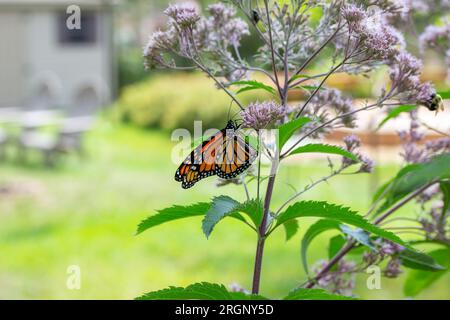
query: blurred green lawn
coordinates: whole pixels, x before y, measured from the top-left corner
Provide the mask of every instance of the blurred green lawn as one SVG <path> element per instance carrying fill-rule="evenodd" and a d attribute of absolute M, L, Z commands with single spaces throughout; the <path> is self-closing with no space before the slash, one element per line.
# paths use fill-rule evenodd
<path fill-rule="evenodd" d="M 250 288 L 255 246 L 255 236 L 250 229 L 231 219 L 222 221 L 215 229 L 210 239 L 206 240 L 201 230 L 201 218 L 187 219 L 153 229 L 134 237 L 137 224 L 157 209 L 176 204 L 187 204 L 199 201 L 206 201 L 215 195 L 226 194 L 239 199 L 243 198 L 242 187 L 228 186 L 221 189 L 214 188 L 214 178 L 207 179 L 189 190 L 183 190 L 172 178 L 177 166 L 170 161 L 172 144 L 167 133 L 144 131 L 102 122 L 87 138 L 87 156 L 81 160 L 74 156 L 68 157 L 55 169 L 43 169 L 38 162 L 27 165 L 16 165 L 11 162 L 0 164 L 0 186 L 13 186 L 14 192 L 0 192 L 0 298 L 71 299 L 131 299 L 147 291 L 163 288 L 170 285 L 183 286 L 200 280 L 226 284 L 237 283 L 246 288 Z M 299 238 L 313 220 L 302 219 L 300 223 L 301 232 L 286 244 L 281 228 L 270 238 L 266 246 L 262 276 L 262 294 L 271 297 L 280 297 L 305 279 L 299 256 Z M 363 211 L 368 207 L 371 183 L 369 174 L 337 178 L 329 184 L 324 184 L 309 193 L 308 199 L 324 199 Z M 279 204 L 292 191 L 289 184 L 300 187 L 327 172 L 326 162 L 297 162 L 286 165 L 278 182 L 275 202 Z M 358 279 L 358 295 L 363 298 L 389 299 L 402 297 L 403 278 L 393 280 L 383 279 L 382 290 L 365 290 L 366 276 L 361 274 Z M 418 298 L 450 298 L 448 276 L 422 294 Z M 69 265 L 80 265 L 82 281 L 80 290 L 70 290 L 66 288 L 67 271 Z M 310 262 L 325 256 L 330 232 L 317 239 L 310 248 Z M 381 182 L 395 172 L 396 165 L 382 166 L 377 173 Z"/>

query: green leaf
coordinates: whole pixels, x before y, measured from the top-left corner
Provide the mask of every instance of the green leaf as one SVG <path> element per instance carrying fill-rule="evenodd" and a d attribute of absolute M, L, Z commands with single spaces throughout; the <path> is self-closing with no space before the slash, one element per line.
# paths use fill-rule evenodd
<path fill-rule="evenodd" d="M 444 201 L 442 212 L 442 216 L 446 216 L 444 215 L 449 211 L 450 207 L 450 181 L 443 181 L 440 183 L 440 187 L 442 194 L 443 192 L 443 203 Z"/>
<path fill-rule="evenodd" d="M 376 215 L 386 210 L 409 194 L 422 187 L 434 181 L 438 182 L 450 178 L 450 166 L 448 165 L 450 162 L 450 153 L 446 153 L 434 157 L 429 161 L 425 163 L 409 165 L 399 171 L 399 172 L 389 186 L 389 189 L 384 196 L 385 200 L 377 210 Z"/>
<path fill-rule="evenodd" d="M 306 117 L 302 117 L 295 119 L 288 122 L 284 124 L 279 127 L 279 150 L 283 150 L 282 149 L 285 144 L 292 136 L 296 131 L 302 127 L 307 123 L 311 121 L 311 119 Z"/>
<path fill-rule="evenodd" d="M 296 80 L 298 79 L 302 79 L 307 78 L 307 79 L 311 78 L 311 76 L 304 74 L 300 74 L 292 76 L 289 82 L 290 83 L 291 83 Z"/>
<path fill-rule="evenodd" d="M 450 251 L 449 247 L 444 249 L 438 249 L 427 254 L 441 265 L 445 266 L 447 270 L 432 272 L 421 270 L 410 270 L 405 281 L 403 290 L 405 295 L 408 296 L 413 297 L 429 287 L 443 276 L 447 272 L 450 270 Z"/>
<path fill-rule="evenodd" d="M 441 98 L 445 100 L 446 99 L 450 99 L 450 90 L 446 90 L 448 91 L 439 91 L 437 94 L 441 96 Z"/>
<path fill-rule="evenodd" d="M 182 287 L 171 287 L 164 289 L 147 293 L 135 299 L 138 300 L 186 300 L 190 299 L 203 300 L 231 300 L 254 299 L 267 299 L 258 295 L 246 295 L 242 293 L 229 292 L 224 285 L 205 282 L 201 282 L 190 285 L 184 288 Z"/>
<path fill-rule="evenodd" d="M 220 196 L 213 198 L 211 206 L 202 222 L 202 229 L 207 238 L 209 237 L 215 225 L 225 217 L 229 216 L 237 219 L 241 221 L 246 221 L 240 213 L 245 213 L 252 221 L 257 229 L 262 219 L 262 204 L 255 200 L 251 200 L 241 203 L 227 196 Z"/>
<path fill-rule="evenodd" d="M 364 218 L 348 208 L 321 201 L 302 201 L 294 204 L 289 207 L 277 217 L 277 222 L 276 227 L 288 220 L 303 217 L 316 217 L 325 218 L 336 221 L 340 223 L 345 223 L 362 229 L 373 234 L 399 244 L 406 247 L 410 247 L 410 246 L 393 233 L 382 229 L 370 223 Z"/>
<path fill-rule="evenodd" d="M 345 238 L 341 235 L 336 235 L 330 239 L 328 249 L 328 258 L 331 260 L 342 248 L 344 246 L 346 242 Z"/>
<path fill-rule="evenodd" d="M 255 80 L 250 80 L 246 81 L 239 81 L 231 83 L 231 85 L 246 85 L 246 87 L 244 87 L 238 90 L 237 93 L 238 94 L 246 91 L 260 89 L 264 90 L 272 94 L 275 94 L 276 92 L 274 88 L 263 83 L 259 82 Z"/>
<path fill-rule="evenodd" d="M 207 212 L 210 207 L 210 203 L 198 203 L 193 205 L 185 206 L 181 206 L 177 205 L 157 211 L 158 213 L 147 218 L 140 223 L 137 230 L 137 235 L 148 229 L 164 223 L 179 219 L 197 216 L 203 215 Z"/>
<path fill-rule="evenodd" d="M 239 204 L 239 202 L 227 196 L 221 196 L 213 198 L 212 203 L 204 218 L 202 222 L 202 227 L 203 231 L 207 238 L 208 238 L 212 231 L 215 225 L 222 219 L 226 216 L 234 212 L 234 210 Z"/>
<path fill-rule="evenodd" d="M 301 244 L 301 254 L 302 264 L 304 269 L 307 274 L 309 274 L 307 259 L 307 250 L 312 240 L 320 234 L 331 229 L 335 229 L 339 230 L 339 222 L 332 220 L 325 219 L 321 219 L 316 222 L 309 227 L 302 239 Z"/>
<path fill-rule="evenodd" d="M 353 229 L 345 225 L 340 225 L 340 228 L 343 233 L 349 236 L 354 239 L 358 242 L 362 244 L 375 251 L 377 251 L 376 247 L 375 247 L 371 241 L 369 234 L 363 230 L 358 228 L 357 229 Z"/>
<path fill-rule="evenodd" d="M 238 205 L 235 209 L 236 212 L 241 212 L 246 214 L 251 220 L 256 228 L 258 228 L 261 222 L 263 214 L 263 206 L 262 202 L 257 200 L 258 199 L 252 199 L 250 200 L 245 202 Z"/>
<path fill-rule="evenodd" d="M 348 151 L 343 149 L 343 148 L 337 146 L 322 144 L 309 144 L 302 146 L 293 150 L 290 154 L 290 155 L 303 153 L 319 153 L 334 154 L 343 156 L 348 158 L 356 162 L 357 162 L 361 161 L 357 158 L 357 156 Z"/>
<path fill-rule="evenodd" d="M 394 179 L 392 179 L 388 181 L 380 186 L 374 194 L 372 198 L 372 203 L 374 203 L 380 199 L 384 194 L 387 190 L 387 189 L 392 183 Z"/>
<path fill-rule="evenodd" d="M 286 241 L 290 240 L 298 231 L 299 228 L 297 220 L 293 219 L 288 221 L 283 224 L 284 230 L 285 228 Z"/>
<path fill-rule="evenodd" d="M 399 116 L 401 113 L 410 112 L 418 107 L 415 105 L 402 105 L 392 109 L 387 115 L 381 122 L 378 126 L 377 129 L 378 130 L 386 123 L 390 120 L 395 118 Z"/>
<path fill-rule="evenodd" d="M 285 300 L 356 300 L 355 298 L 338 295 L 330 293 L 325 290 L 321 289 L 311 289 L 299 288 L 290 292 L 287 296 L 282 299 Z"/>
<path fill-rule="evenodd" d="M 437 262 L 430 256 L 426 254 L 417 251 L 413 251 L 408 249 L 406 249 L 400 252 L 399 257 L 401 261 L 404 266 L 412 269 L 416 269 L 430 271 L 440 271 L 446 269 Z"/>

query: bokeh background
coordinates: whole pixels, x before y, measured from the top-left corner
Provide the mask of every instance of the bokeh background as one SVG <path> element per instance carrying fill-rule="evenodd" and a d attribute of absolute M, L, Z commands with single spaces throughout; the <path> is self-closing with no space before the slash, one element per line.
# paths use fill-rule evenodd
<path fill-rule="evenodd" d="M 165 24 L 164 10 L 167 0 L 77 1 L 82 13 L 82 30 L 70 30 L 65 26 L 71 0 L 0 0 L 0 294 L 1 299 L 131 299 L 145 292 L 173 285 L 182 286 L 203 280 L 250 288 L 256 239 L 253 233 L 231 219 L 223 221 L 207 241 L 201 232 L 201 218 L 182 220 L 134 236 L 137 224 L 156 210 L 172 205 L 207 201 L 213 196 L 224 194 L 240 199 L 243 191 L 234 185 L 216 189 L 214 179 L 207 179 L 189 190 L 184 190 L 172 179 L 178 164 L 172 162 L 171 131 L 176 128 L 193 129 L 193 120 L 203 120 L 203 128 L 222 127 L 228 113 L 229 99 L 215 88 L 209 79 L 199 73 L 144 72 L 141 50 L 150 33 Z M 372 112 L 362 118 L 354 132 L 362 137 L 366 150 L 378 163 L 374 174 L 340 177 L 311 191 L 307 197 L 346 205 L 363 212 L 368 209 L 373 191 L 401 168 L 400 149 L 396 131 L 408 127 L 408 120 L 403 116 L 378 131 L 374 129 L 383 115 Z M 267 243 L 262 276 L 262 294 L 271 297 L 280 297 L 306 279 L 300 260 L 299 247 L 301 236 L 313 220 L 302 220 L 299 233 L 287 243 L 279 230 Z M 322 158 L 301 157 L 290 160 L 280 174 L 274 202 L 280 205 L 293 184 L 298 189 L 328 172 L 327 161 Z M 370 98 L 387 82 L 384 73 L 378 72 L 368 79 L 341 75 L 330 78 L 328 85 L 342 90 L 356 97 L 355 104 Z M 396 279 L 383 279 L 381 290 L 368 290 L 365 285 L 366 275 L 359 275 L 356 294 L 369 299 L 401 299 L 404 275 Z M 443 57 L 429 51 L 425 57 L 424 80 L 432 80 L 439 89 L 448 89 Z M 450 299 L 450 273 L 417 297 L 426 299 Z M 310 247 L 310 262 L 326 257 L 329 232 L 319 237 Z M 81 289 L 67 289 L 67 268 L 72 265 L 81 267 Z M 423 110 L 428 122 L 438 127 L 449 123 L 448 102 L 446 111 L 438 116 Z M 243 43 L 243 54 L 248 57 L 261 43 L 249 36 Z M 243 97 L 244 102 L 266 98 L 256 91 Z M 327 138 L 338 145 L 345 132 L 337 132 Z M 412 216 L 417 213 L 417 207 L 409 206 L 402 211 Z M 293 102 L 303 99 L 300 93 L 289 98 Z M 203 0 L 196 3 L 203 7 L 211 1 Z M 313 69 L 320 69 L 319 62 Z"/>

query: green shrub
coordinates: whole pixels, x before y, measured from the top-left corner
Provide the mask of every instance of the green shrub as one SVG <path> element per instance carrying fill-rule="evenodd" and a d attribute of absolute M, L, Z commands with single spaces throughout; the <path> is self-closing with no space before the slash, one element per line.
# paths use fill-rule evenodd
<path fill-rule="evenodd" d="M 225 93 L 216 89 L 213 80 L 197 73 L 168 73 L 155 75 L 149 79 L 142 82 L 125 87 L 115 106 L 116 113 L 121 120 L 146 128 L 159 128 L 171 130 L 177 128 L 185 128 L 191 130 L 193 126 L 193 121 L 201 119 L 203 123 L 203 128 L 222 128 L 226 124 L 231 100 Z M 267 93 L 257 90 L 240 94 L 239 98 L 245 105 L 251 101 L 267 99 Z M 238 108 L 234 103 L 230 111 L 230 116 L 238 112 Z"/>

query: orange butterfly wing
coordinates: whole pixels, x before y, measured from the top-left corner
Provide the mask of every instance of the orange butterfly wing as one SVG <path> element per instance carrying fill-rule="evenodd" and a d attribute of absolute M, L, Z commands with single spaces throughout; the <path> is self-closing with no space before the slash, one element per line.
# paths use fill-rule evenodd
<path fill-rule="evenodd" d="M 181 182 L 182 182 L 182 187 L 186 189 L 192 187 L 197 182 L 202 179 L 216 174 L 216 169 L 215 160 L 217 151 L 221 148 L 224 130 L 222 130 L 194 149 L 191 153 L 183 162 L 175 173 L 175 180 Z"/>
<path fill-rule="evenodd" d="M 220 178 L 227 179 L 231 179 L 236 177 L 248 168 L 257 156 L 257 151 L 248 144 L 241 138 L 235 134 L 237 127 L 227 125 L 227 127 L 223 129 L 197 147 L 191 153 L 183 162 L 175 173 L 175 180 L 183 183 L 182 187 L 186 189 L 192 187 L 195 183 L 204 178 L 217 174 Z"/>
<path fill-rule="evenodd" d="M 252 162 L 256 159 L 257 155 L 257 151 L 247 143 L 240 137 L 236 135 L 225 138 L 223 153 L 219 155 L 220 159 L 217 159 L 217 175 L 221 178 L 226 179 L 230 179 L 234 178 L 243 172 L 251 166 Z"/>

